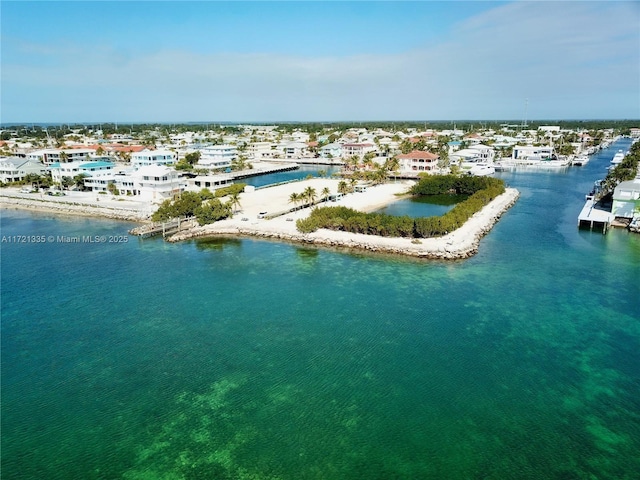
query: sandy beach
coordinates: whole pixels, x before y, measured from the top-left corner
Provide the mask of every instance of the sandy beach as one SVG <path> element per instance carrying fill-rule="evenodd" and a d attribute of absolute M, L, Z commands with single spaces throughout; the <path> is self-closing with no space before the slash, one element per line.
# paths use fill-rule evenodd
<path fill-rule="evenodd" d="M 266 212 L 268 216 L 294 207 L 288 200 L 291 193 L 299 193 L 308 187 L 314 188 L 319 194 L 326 186 L 332 193 L 336 193 L 339 180 L 317 178 L 274 187 L 259 189 L 253 192 L 246 192 L 241 195 L 241 211 L 229 219 L 175 234 L 168 239 L 175 242 L 193 238 L 221 235 L 226 236 L 251 236 L 277 239 L 299 243 L 358 249 L 426 258 L 453 259 L 466 258 L 476 253 L 480 240 L 493 226 L 507 209 L 514 204 L 520 194 L 516 189 L 510 189 L 473 216 L 463 227 L 443 237 L 416 240 L 407 238 L 383 237 L 322 229 L 309 234 L 302 234 L 296 230 L 295 220 L 308 216 L 311 209 L 305 208 L 271 218 L 257 218 L 261 212 Z M 397 181 L 399 182 L 369 187 L 366 192 L 349 194 L 336 202 L 327 202 L 327 205 L 341 205 L 361 211 L 374 211 L 402 197 L 413 183 L 412 181 Z"/>

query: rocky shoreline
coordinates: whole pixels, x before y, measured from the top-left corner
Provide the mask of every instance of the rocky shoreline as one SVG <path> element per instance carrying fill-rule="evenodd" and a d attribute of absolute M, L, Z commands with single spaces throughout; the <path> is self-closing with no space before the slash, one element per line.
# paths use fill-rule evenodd
<path fill-rule="evenodd" d="M 196 227 L 187 231 L 178 233 L 168 238 L 169 242 L 177 242 L 191 239 L 218 236 L 242 236 L 268 238 L 303 244 L 362 250 L 372 252 L 394 254 L 432 259 L 454 260 L 468 258 L 477 253 L 480 239 L 489 232 L 499 219 L 518 199 L 519 193 L 516 189 L 507 188 L 505 192 L 494 200 L 471 218 L 459 229 L 443 237 L 422 239 L 415 239 L 391 237 L 382 237 L 322 229 L 309 234 L 298 233 L 291 221 L 288 225 L 283 222 L 269 221 L 258 222 L 251 224 L 243 224 L 235 220 L 227 220 L 208 225 Z"/>
<path fill-rule="evenodd" d="M 62 201 L 43 200 L 34 198 L 22 198 L 15 196 L 2 195 L 0 198 L 0 208 L 7 209 L 16 209 L 33 211 L 47 213 L 64 214 L 68 215 L 98 217 L 113 219 L 140 222 L 148 221 L 148 215 L 138 210 L 132 209 L 93 205 L 94 204 Z"/>
<path fill-rule="evenodd" d="M 171 243 L 192 239 L 221 236 L 226 237 L 249 237 L 271 239 L 295 243 L 416 257 L 428 259 L 456 260 L 470 257 L 477 253 L 481 238 L 488 233 L 501 217 L 518 199 L 519 193 L 516 189 L 507 188 L 505 192 L 470 218 L 461 228 L 442 237 L 421 239 L 416 239 L 393 237 L 383 237 L 322 229 L 309 234 L 301 234 L 295 227 L 295 221 L 283 217 L 270 220 L 258 220 L 248 221 L 240 216 L 203 226 L 195 226 L 185 231 L 181 231 L 167 238 Z M 149 214 L 140 209 L 118 207 L 114 205 L 99 205 L 95 203 L 82 203 L 61 198 L 51 199 L 24 198 L 24 195 L 0 195 L 0 208 L 9 208 L 66 215 L 87 216 L 146 223 L 149 221 Z M 388 193 L 377 199 L 378 203 L 387 204 L 396 194 Z M 373 199 L 358 206 L 367 211 L 364 205 L 371 207 Z"/>

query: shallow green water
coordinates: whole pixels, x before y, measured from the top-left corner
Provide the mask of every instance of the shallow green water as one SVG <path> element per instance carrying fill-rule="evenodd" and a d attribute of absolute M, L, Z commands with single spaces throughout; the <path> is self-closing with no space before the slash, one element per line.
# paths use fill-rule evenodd
<path fill-rule="evenodd" d="M 430 262 L 253 240 L 213 240 L 172 245 L 132 237 L 125 244 L 87 243 L 2 244 L 2 479 L 124 478 L 128 479 L 229 478 L 332 479 L 451 478 L 456 479 L 637 478 L 640 464 L 640 237 L 615 230 L 604 236 L 575 228 L 583 196 L 611 160 L 604 153 L 584 168 L 555 173 L 504 173 L 505 181 L 521 190 L 521 198 L 482 242 L 479 254 L 464 262 Z M 107 235 L 125 233 L 129 224 L 2 211 L 2 235 Z"/>

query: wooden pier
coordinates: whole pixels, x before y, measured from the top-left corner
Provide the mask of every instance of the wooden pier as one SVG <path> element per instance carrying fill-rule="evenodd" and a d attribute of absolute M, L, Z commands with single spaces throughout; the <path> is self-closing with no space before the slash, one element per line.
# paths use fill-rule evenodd
<path fill-rule="evenodd" d="M 129 233 L 143 238 L 155 236 L 162 234 L 161 235 L 165 238 L 184 229 L 192 227 L 196 217 L 190 217 L 182 219 L 179 218 L 164 222 L 156 222 L 151 224 L 147 224 L 130 230 Z"/>

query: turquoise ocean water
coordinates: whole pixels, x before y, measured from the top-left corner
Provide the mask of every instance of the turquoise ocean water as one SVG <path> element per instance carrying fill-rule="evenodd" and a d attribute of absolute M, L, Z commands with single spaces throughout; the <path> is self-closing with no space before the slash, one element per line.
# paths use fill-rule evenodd
<path fill-rule="evenodd" d="M 640 237 L 618 229 L 604 235 L 577 229 L 577 216 L 594 180 L 602 178 L 614 152 L 630 144 L 622 141 L 597 155 L 588 165 L 555 172 L 516 172 L 499 174 L 522 195 L 480 245 L 480 252 L 470 260 L 453 262 L 424 261 L 248 239 L 219 239 L 175 244 L 129 237 L 127 243 L 67 243 L 54 237 L 123 235 L 131 224 L 2 210 L 1 235 L 42 235 L 56 238 L 44 243 L 2 243 L 1 255 L 2 479 L 635 479 L 640 465 Z"/>

